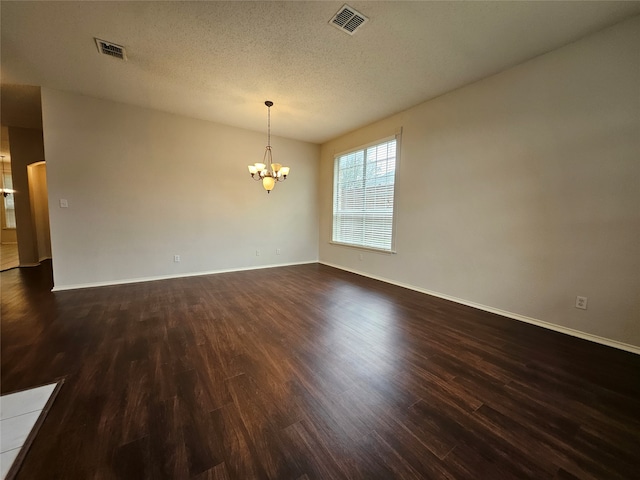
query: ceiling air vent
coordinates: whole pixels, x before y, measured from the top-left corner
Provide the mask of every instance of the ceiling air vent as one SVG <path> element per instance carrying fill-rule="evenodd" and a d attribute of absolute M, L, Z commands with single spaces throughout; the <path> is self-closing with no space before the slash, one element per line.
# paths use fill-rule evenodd
<path fill-rule="evenodd" d="M 342 31 L 350 35 L 353 35 L 357 29 L 369 20 L 368 18 L 351 7 L 345 4 L 335 15 L 329 22 L 332 25 Z"/>
<path fill-rule="evenodd" d="M 95 37 L 96 44 L 100 53 L 114 57 L 119 59 L 126 60 L 127 58 L 126 53 L 124 47 L 119 45 L 96 38 Z"/>

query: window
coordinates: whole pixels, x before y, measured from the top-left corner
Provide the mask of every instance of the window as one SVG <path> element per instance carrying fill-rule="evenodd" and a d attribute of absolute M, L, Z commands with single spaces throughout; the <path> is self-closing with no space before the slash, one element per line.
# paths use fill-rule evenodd
<path fill-rule="evenodd" d="M 393 138 L 360 149 L 336 156 L 334 166 L 333 229 L 332 242 L 389 251 L 393 251 L 394 211 L 394 191 L 396 167 L 396 152 L 397 140 Z"/>
<path fill-rule="evenodd" d="M 1 227 L 15 229 L 16 225 L 15 213 L 14 194 L 12 193 L 5 193 L 4 190 L 13 191 L 12 176 L 10 172 L 2 172 L 3 198 L 3 203 L 4 213 L 3 217 L 4 223 Z"/>

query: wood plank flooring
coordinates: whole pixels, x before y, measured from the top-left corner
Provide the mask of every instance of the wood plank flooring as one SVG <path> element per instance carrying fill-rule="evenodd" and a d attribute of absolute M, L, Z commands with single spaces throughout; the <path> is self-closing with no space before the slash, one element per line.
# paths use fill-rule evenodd
<path fill-rule="evenodd" d="M 2 394 L 66 378 L 64 384 L 19 473 L 17 479 L 489 479 L 640 479 L 640 357 L 317 264 L 52 293 L 50 261 L 39 267 L 2 272 Z"/>
<path fill-rule="evenodd" d="M 0 244 L 0 271 L 4 271 L 9 269 L 19 267 L 19 261 L 18 248 L 17 244 L 6 244 L 2 243 L 4 244 Z"/>

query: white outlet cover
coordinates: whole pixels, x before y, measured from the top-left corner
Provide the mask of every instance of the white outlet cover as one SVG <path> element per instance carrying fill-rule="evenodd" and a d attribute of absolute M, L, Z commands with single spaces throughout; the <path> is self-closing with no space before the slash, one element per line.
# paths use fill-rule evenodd
<path fill-rule="evenodd" d="M 587 301 L 588 301 L 587 297 L 577 296 L 576 298 L 576 302 L 575 307 L 581 309 L 587 309 Z"/>

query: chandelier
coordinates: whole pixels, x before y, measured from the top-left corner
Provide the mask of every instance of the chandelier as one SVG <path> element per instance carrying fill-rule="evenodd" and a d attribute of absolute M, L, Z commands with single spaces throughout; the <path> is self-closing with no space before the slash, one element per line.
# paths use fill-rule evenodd
<path fill-rule="evenodd" d="M 270 109 L 273 104 L 271 101 L 265 101 L 265 104 L 268 108 L 268 140 L 262 163 L 257 163 L 248 166 L 249 173 L 254 180 L 259 181 L 261 180 L 264 188 L 268 193 L 275 187 L 275 183 L 281 181 L 285 181 L 290 170 L 290 167 L 285 167 L 278 163 L 273 163 L 270 142 Z"/>

